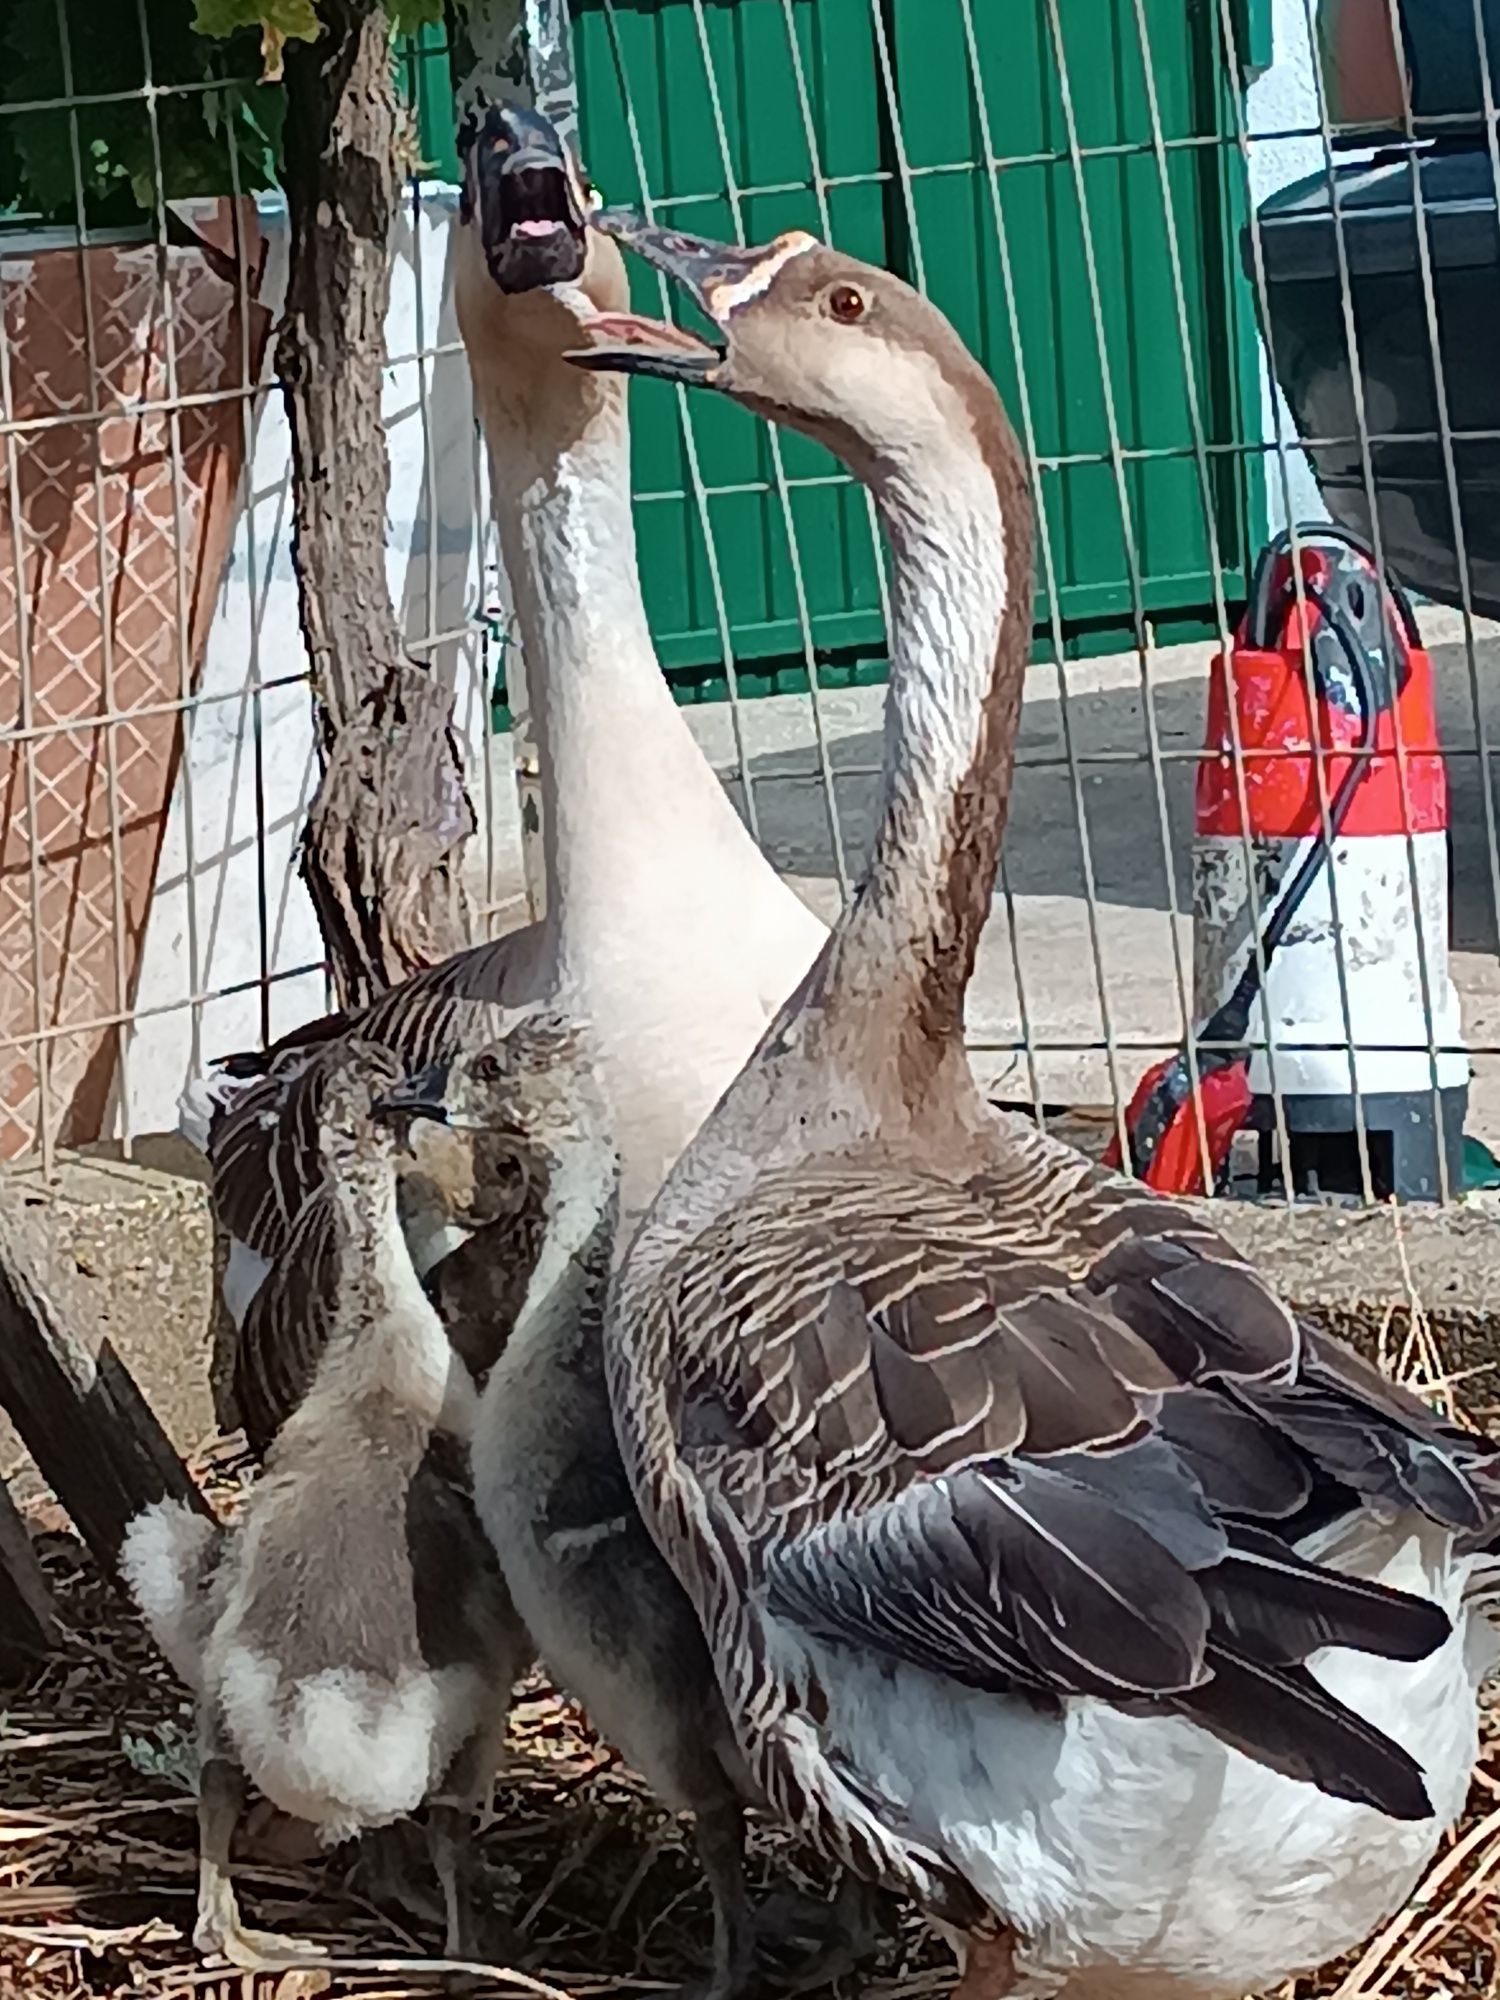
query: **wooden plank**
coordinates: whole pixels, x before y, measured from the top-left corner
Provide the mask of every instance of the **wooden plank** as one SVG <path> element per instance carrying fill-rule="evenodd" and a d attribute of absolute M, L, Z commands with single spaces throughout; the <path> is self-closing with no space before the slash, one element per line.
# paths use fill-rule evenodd
<path fill-rule="evenodd" d="M 35 1554 L 29 1534 L 4 1481 L 0 1479 L 0 1667 L 8 1673 L 51 1650 L 57 1635 L 56 1613 L 51 1593 Z"/>
<path fill-rule="evenodd" d="M 116 1578 L 119 1552 L 129 1522 L 143 1508 L 168 1496 L 208 1514 L 206 1504 L 130 1373 L 106 1338 L 92 1346 L 66 1320 L 65 1291 L 54 1275 L 43 1228 L 28 1207 L 11 1192 L 0 1190 L 0 1399 L 37 1466 L 67 1512 L 82 1540 L 105 1572 Z"/>

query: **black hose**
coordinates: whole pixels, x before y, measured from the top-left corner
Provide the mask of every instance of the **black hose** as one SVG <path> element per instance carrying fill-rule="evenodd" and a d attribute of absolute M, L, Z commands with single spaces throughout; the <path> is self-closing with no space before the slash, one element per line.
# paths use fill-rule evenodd
<path fill-rule="evenodd" d="M 1367 774 L 1381 710 L 1364 647 L 1343 611 L 1314 582 L 1306 581 L 1304 590 L 1343 649 L 1360 696 L 1362 727 L 1358 742 L 1351 747 L 1349 764 L 1330 803 L 1326 833 L 1321 827 L 1272 911 L 1261 934 L 1259 951 L 1253 952 L 1233 991 L 1199 1032 L 1197 1038 L 1202 1043 L 1244 1043 L 1248 1033 L 1250 1010 L 1260 989 L 1262 965 L 1267 967 L 1318 874 L 1329 861 L 1332 842 L 1337 839 L 1352 807 L 1354 795 Z M 1203 1061 L 1213 1069 L 1239 1059 L 1237 1049 L 1207 1049 Z"/>

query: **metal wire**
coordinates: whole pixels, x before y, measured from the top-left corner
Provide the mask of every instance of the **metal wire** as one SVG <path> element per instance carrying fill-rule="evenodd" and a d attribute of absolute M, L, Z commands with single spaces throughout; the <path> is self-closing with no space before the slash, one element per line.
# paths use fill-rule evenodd
<path fill-rule="evenodd" d="M 737 124 L 742 79 L 706 0 L 678 0 L 679 48 L 694 46 L 707 137 L 695 151 L 689 192 L 654 184 L 654 106 L 643 126 L 642 92 L 665 87 L 632 67 L 617 0 L 601 0 L 605 45 L 614 53 L 611 76 L 590 78 L 594 112 L 611 89 L 648 213 L 693 225 L 695 209 L 724 211 L 741 237 L 763 198 L 804 196 L 821 234 L 837 242 L 843 190 L 870 188 L 883 196 L 907 269 L 917 288 L 945 296 L 944 268 L 923 215 L 966 177 L 999 283 L 984 307 L 1018 357 L 1013 413 L 1038 499 L 1038 560 L 1046 601 L 1043 653 L 1028 685 L 1029 711 L 1055 688 L 1056 733 L 1046 744 L 1023 740 L 1017 774 L 1028 786 L 1056 786 L 1079 855 L 1076 887 L 1033 881 L 1025 815 L 1018 808 L 1000 886 L 1007 960 L 975 1053 L 1023 1066 L 1028 1100 L 1039 1119 L 1061 1091 L 1106 1111 L 1121 1142 L 1140 1059 L 1184 1041 L 1190 1057 L 1214 1050 L 1197 1032 L 1193 969 L 1185 952 L 1187 862 L 1172 797 L 1190 773 L 1221 754 L 1179 719 L 1205 687 L 1206 650 L 1190 665 L 1164 655 L 1164 601 L 1148 553 L 1153 529 L 1140 513 L 1150 482 L 1181 466 L 1200 508 L 1206 573 L 1195 614 L 1220 647 L 1230 643 L 1259 519 L 1228 532 L 1224 495 L 1275 481 L 1289 516 L 1294 502 L 1293 447 L 1255 424 L 1226 435 L 1214 374 L 1230 359 L 1205 350 L 1194 318 L 1197 214 L 1178 205 L 1213 174 L 1223 193 L 1223 228 L 1238 204 L 1249 210 L 1249 295 L 1267 326 L 1272 304 L 1260 220 L 1243 192 L 1268 148 L 1311 143 L 1337 186 L 1339 126 L 1315 76 L 1316 118 L 1249 130 L 1242 91 L 1235 0 L 1204 21 L 1228 110 L 1194 114 L 1176 130 L 1160 88 L 1159 23 L 1150 0 L 1112 0 L 1113 49 L 1095 48 L 1073 0 L 1021 0 L 1050 70 L 1057 115 L 1025 136 L 1029 144 L 1009 153 L 1000 140 L 980 0 L 934 0 L 933 18 L 947 21 L 963 59 L 954 67 L 952 137 L 938 149 L 908 141 L 907 59 L 896 12 L 869 0 L 866 88 L 874 94 L 884 156 L 833 172 L 805 51 L 807 0 L 737 0 L 746 11 L 772 9 L 784 32 L 786 116 L 801 133 L 807 170 L 789 179 L 749 172 Z M 116 1132 L 128 1153 L 139 1099 L 137 1029 L 181 1018 L 183 1067 L 218 1051 L 204 1027 L 205 1009 L 255 994 L 259 1034 L 292 1025 L 315 964 L 290 941 L 299 920 L 272 857 L 286 837 L 285 745 L 305 678 L 302 657 L 267 658 L 263 619 L 286 528 L 256 511 L 271 500 L 284 509 L 285 483 L 261 490 L 254 461 L 264 386 L 253 378 L 251 274 L 237 257 L 238 380 L 194 390 L 180 380 L 176 256 L 170 245 L 159 116 L 162 99 L 235 87 L 221 81 L 158 85 L 146 7 L 137 0 L 144 82 L 138 90 L 75 93 L 65 0 L 56 0 L 64 89 L 58 97 L 0 104 L 0 114 L 56 115 L 69 133 L 82 281 L 84 340 L 92 364 L 86 408 L 21 413 L 0 312 L 0 492 L 18 586 L 30 557 L 24 508 L 26 456 L 61 430 L 72 440 L 108 436 L 120 419 L 163 427 L 172 461 L 176 687 L 124 701 L 107 583 L 115 563 L 97 451 L 92 474 L 100 606 L 97 700 L 86 715 L 49 715 L 38 698 L 39 652 L 51 643 L 17 588 L 13 671 L 17 698 L 0 715 L 0 764 L 26 798 L 33 1015 L 22 1034 L 0 1025 L 0 1052 L 20 1051 L 37 1071 L 34 1140 L 49 1171 L 65 1117 L 53 1083 L 60 1049 L 108 1037 L 115 1070 Z M 656 484 L 636 495 L 639 509 L 669 507 L 697 520 L 707 584 L 705 669 L 721 675 L 736 783 L 751 830 L 764 841 L 774 789 L 814 810 L 827 828 L 807 866 L 845 897 L 860 851 L 857 826 L 879 769 L 850 732 L 873 725 L 876 695 L 833 698 L 828 682 L 841 665 L 821 640 L 805 508 L 845 505 L 843 471 L 790 472 L 773 433 L 766 478 L 724 477 L 701 408 L 680 392 L 682 487 Z M 1432 348 L 1437 427 L 1407 432 L 1370 405 L 1364 386 L 1346 213 L 1332 201 L 1341 312 L 1354 385 L 1354 436 L 1302 439 L 1302 450 L 1357 455 L 1381 556 L 1379 458 L 1393 443 L 1430 445 L 1442 467 L 1461 579 L 1461 624 L 1474 737 L 1444 749 L 1450 774 L 1478 771 L 1484 829 L 1455 827 L 1454 840 L 1483 840 L 1496 937 L 1500 937 L 1500 831 L 1492 788 L 1493 749 L 1478 670 L 1485 641 L 1474 607 L 1463 519 L 1462 449 L 1500 445 L 1500 433 L 1456 426 L 1440 353 L 1438 291 L 1420 175 L 1413 174 L 1422 319 Z M 159 351 L 164 394 L 150 365 L 133 402 L 105 392 L 90 290 L 84 161 L 96 109 L 143 105 L 157 181 L 152 220 L 163 321 Z M 396 334 L 391 382 L 415 382 L 409 409 L 387 410 L 420 428 L 422 472 L 402 513 L 420 514 L 426 545 L 407 552 L 406 640 L 484 703 L 494 662 L 482 618 L 454 618 L 439 528 L 442 370 L 461 352 L 448 310 L 429 291 L 430 232 L 442 226 L 413 187 L 410 220 L 413 338 Z M 43 841 L 37 761 L 72 736 L 90 734 L 101 750 L 111 873 L 113 991 L 85 1019 L 55 1013 L 59 978 L 42 933 L 56 842 Z M 173 826 L 181 826 L 184 948 L 179 995 L 169 1002 L 137 992 L 118 730 L 174 723 L 181 735 Z M 244 668 L 207 684 L 195 657 L 184 425 L 223 420 L 239 428 L 237 587 L 245 589 Z M 732 607 L 729 502 L 764 501 L 784 550 L 795 638 L 771 667 L 801 671 L 805 692 L 793 753 L 768 757 L 747 689 L 763 664 L 746 656 Z M 1160 209 L 1163 349 L 1144 364 L 1182 385 L 1173 434 L 1148 433 L 1122 372 L 1110 275 L 1113 184 L 1095 178 L 1146 168 Z M 1059 423 L 1027 379 L 1058 367 L 1037 351 L 1036 273 L 1017 260 L 1021 176 L 1032 176 L 1079 245 L 1079 293 L 1092 353 L 1073 342 L 1068 365 L 1087 369 L 1103 445 Z M 1407 1043 L 1372 1044 L 1352 1002 L 1345 951 L 1336 954 L 1344 1041 L 1312 1042 L 1274 1019 L 1263 963 L 1252 1042 L 1271 1073 L 1271 1097 L 1283 1157 L 1291 1152 L 1279 1069 L 1296 1054 L 1321 1050 L 1347 1062 L 1364 1191 L 1375 1188 L 1359 1056 L 1413 1052 Z M 1132 674 L 1077 661 L 1079 629 L 1070 610 L 1079 479 L 1101 478 L 1118 517 L 1119 566 L 1109 577 L 1113 644 Z M 1424 936 L 1419 857 L 1407 796 L 1408 750 L 1396 721 L 1406 866 L 1426 1034 L 1423 1050 L 1439 1130 L 1450 1111 L 1438 1066 L 1452 1051 L 1437 1019 L 1446 941 Z M 226 804 L 222 852 L 205 853 L 197 745 L 207 729 L 235 734 L 227 784 L 234 796 L 248 771 L 254 852 L 247 875 L 242 826 Z M 470 781 L 481 806 L 476 858 L 484 911 L 506 908 L 515 871 L 488 760 Z M 526 0 L 550 112 L 570 124 L 578 108 L 560 0 Z M 1140 893 L 1113 848 L 1122 837 L 1105 785 L 1138 777 L 1150 787 L 1129 840 L 1165 893 Z M 494 559 L 482 453 L 475 447 L 468 599 L 479 614 Z M 1084 65 L 1106 59 L 1140 64 L 1123 95 L 1135 100 L 1110 126 L 1085 108 Z M 1474 0 L 1483 126 L 1500 204 L 1500 134 L 1479 1 Z M 239 962 L 247 974 L 217 977 L 221 932 L 253 921 L 255 943 Z M 1240 742 L 1230 708 L 1241 824 L 1249 826 L 1246 780 L 1260 758 L 1284 753 Z M 1264 899 L 1249 834 L 1243 836 L 1251 949 L 1258 954 Z M 1325 837 L 1330 833 L 1329 761 L 1351 753 L 1318 740 L 1310 752 Z M 1403 106 L 1408 137 L 1473 123 L 1463 113 L 1417 118 Z M 1116 721 L 1100 724 L 1094 704 L 1131 697 L 1130 733 Z M 886 612 L 885 572 L 867 498 L 872 573 Z M 1328 892 L 1339 944 L 1350 918 L 1331 868 Z M 1500 1053 L 1482 1034 L 1468 1048 L 1478 1066 Z M 240 195 L 235 145 L 226 138 L 234 198 Z M 1150 993 L 1140 976 L 1142 950 L 1152 956 Z M 232 880 L 247 883 L 245 908 L 236 907 Z M 587 156 L 591 97 L 580 106 Z M 1315 0 L 1299 0 L 1311 38 Z M 1303 661 L 1313 714 L 1313 660 Z"/>

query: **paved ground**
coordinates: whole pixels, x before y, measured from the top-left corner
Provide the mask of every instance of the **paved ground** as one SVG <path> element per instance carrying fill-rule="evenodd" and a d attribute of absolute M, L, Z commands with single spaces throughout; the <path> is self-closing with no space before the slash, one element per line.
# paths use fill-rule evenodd
<path fill-rule="evenodd" d="M 1126 1093 L 1156 1047 L 1174 1046 L 1182 1030 L 1179 976 L 1191 976 L 1190 855 L 1194 758 L 1202 746 L 1208 647 L 1184 647 L 1151 656 L 1150 679 L 1164 782 L 1160 792 L 1147 752 L 1140 664 L 1135 656 L 1072 664 L 1067 669 L 1067 713 L 1078 776 L 1067 768 L 1058 672 L 1038 667 L 1029 674 L 1006 864 L 1007 897 L 998 898 L 971 1000 L 971 1032 L 982 1073 L 1019 1098 L 1030 1096 L 1029 1064 L 1013 1044 L 1028 1042 L 1045 1099 L 1068 1104 L 1108 1104 L 1112 1094 L 1104 1045 L 1106 1008 Z M 1500 748 L 1500 626 L 1478 627 L 1472 664 L 1458 616 L 1435 611 L 1424 619 L 1433 653 L 1442 740 L 1449 757 L 1455 866 L 1454 969 L 1475 1070 L 1470 1128 L 1500 1145 L 1500 957 L 1477 747 L 1474 684 L 1488 742 Z M 801 695 L 750 702 L 741 710 L 745 758 L 764 844 L 810 904 L 830 917 L 838 907 L 835 848 L 811 702 Z M 819 710 L 848 874 L 858 874 L 878 798 L 881 690 L 865 689 L 822 695 Z M 492 898 L 511 922 L 523 902 L 513 800 L 506 798 L 512 741 L 497 738 L 493 763 Z M 688 710 L 701 742 L 744 802 L 731 712 L 726 704 Z M 1080 825 L 1086 826 L 1095 886 L 1092 926 Z"/>

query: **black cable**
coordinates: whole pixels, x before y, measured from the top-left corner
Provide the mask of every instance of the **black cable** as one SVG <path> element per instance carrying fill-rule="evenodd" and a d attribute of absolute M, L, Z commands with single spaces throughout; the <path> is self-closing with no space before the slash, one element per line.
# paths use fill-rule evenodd
<path fill-rule="evenodd" d="M 1368 769 L 1368 757 L 1378 730 L 1380 707 L 1364 648 L 1341 607 L 1332 602 L 1317 584 L 1308 580 L 1304 590 L 1343 649 L 1359 693 L 1362 715 L 1362 733 L 1350 752 L 1351 761 L 1330 804 L 1326 834 L 1321 826 L 1265 924 L 1258 952 L 1253 951 L 1236 987 L 1199 1033 L 1204 1042 L 1242 1042 L 1248 1034 L 1249 1011 L 1259 991 L 1262 964 L 1267 966 L 1316 878 L 1330 859 L 1332 841 L 1337 840 Z M 1238 1059 L 1229 1051 L 1209 1051 L 1227 1061 Z"/>

